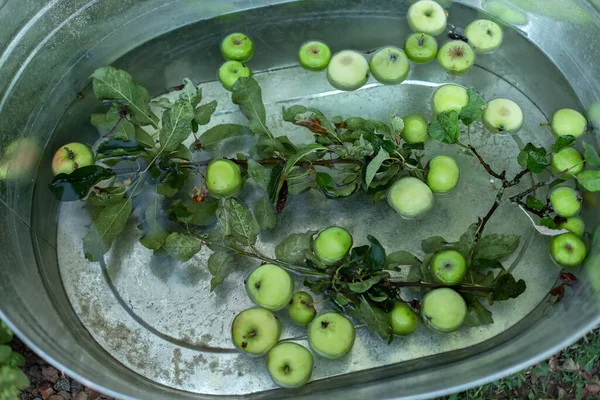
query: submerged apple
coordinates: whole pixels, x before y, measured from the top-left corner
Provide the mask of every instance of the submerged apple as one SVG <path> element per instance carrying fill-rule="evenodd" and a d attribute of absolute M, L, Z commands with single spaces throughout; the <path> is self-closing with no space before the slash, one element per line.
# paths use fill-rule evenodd
<path fill-rule="evenodd" d="M 437 36 L 443 33 L 446 28 L 447 22 L 447 15 L 443 8 L 437 3 L 431 0 L 420 0 L 410 6 L 407 13 L 407 21 L 412 31 L 419 33 L 425 33 L 433 36 Z"/>
<path fill-rule="evenodd" d="M 511 100 L 503 98 L 497 98 L 489 101 L 482 115 L 482 120 L 486 128 L 493 133 L 515 133 L 519 131 L 523 125 L 524 119 L 524 115 L 522 109 L 518 104 Z"/>
<path fill-rule="evenodd" d="M 244 62 L 250 60 L 254 53 L 254 44 L 248 36 L 242 33 L 232 33 L 225 37 L 221 44 L 221 50 L 222 54 L 226 60 Z"/>
<path fill-rule="evenodd" d="M 334 55 L 331 60 L 327 68 L 327 78 L 331 85 L 337 89 L 347 91 L 355 90 L 363 86 L 367 81 L 369 77 L 369 64 L 363 55 L 355 51 L 349 50 L 344 50 Z"/>
<path fill-rule="evenodd" d="M 560 109 L 554 113 L 551 122 L 551 127 L 554 135 L 558 137 L 570 135 L 576 137 L 576 138 L 581 136 L 585 133 L 587 125 L 587 120 L 582 114 L 575 110 L 571 109 Z"/>
<path fill-rule="evenodd" d="M 355 330 L 354 326 L 350 320 L 341 314 L 333 312 L 327 312 L 316 317 L 311 323 L 308 329 L 308 338 L 311 349 L 318 355 L 326 358 L 335 359 L 340 358 L 347 354 L 352 348 L 355 340 Z"/>
<path fill-rule="evenodd" d="M 581 200 L 577 191 L 569 187 L 562 186 L 553 190 L 550 196 L 550 201 L 553 208 L 557 214 L 563 217 L 571 217 L 577 215 L 581 209 Z"/>
<path fill-rule="evenodd" d="M 352 236 L 346 229 L 339 227 L 329 227 L 320 232 L 313 242 L 313 250 L 316 256 L 326 265 L 332 265 L 337 263 L 343 259 L 348 253 L 352 246 L 353 241 Z"/>
<path fill-rule="evenodd" d="M 449 73 L 455 75 L 459 75 L 467 72 L 473 67 L 475 60 L 475 54 L 473 50 L 469 45 L 469 44 L 459 40 L 455 40 L 446 43 L 441 47 L 437 55 L 438 64 Z"/>
<path fill-rule="evenodd" d="M 94 156 L 92 150 L 87 145 L 80 143 L 70 143 L 61 147 L 55 154 L 52 161 L 52 170 L 55 176 L 62 173 L 69 174 L 79 168 L 94 164 Z"/>
<path fill-rule="evenodd" d="M 560 235 L 553 237 L 550 246 L 550 254 L 555 263 L 559 266 L 567 268 L 574 267 L 582 263 L 585 259 L 587 255 L 587 251 L 585 243 L 576 235 L 573 233 L 565 233 Z"/>
<path fill-rule="evenodd" d="M 238 61 L 226 61 L 220 68 L 218 73 L 218 77 L 224 88 L 228 90 L 232 90 L 234 85 L 240 77 L 247 77 L 251 76 L 251 70 L 245 65 Z"/>
<path fill-rule="evenodd" d="M 379 82 L 386 84 L 398 84 L 405 80 L 408 75 L 410 68 L 409 60 L 403 50 L 392 46 L 388 46 L 378 50 L 372 57 L 370 61 L 370 69 L 373 76 Z"/>
<path fill-rule="evenodd" d="M 418 323 L 418 318 L 416 314 L 410 307 L 408 304 L 398 302 L 394 304 L 394 307 L 391 312 L 391 321 L 392 331 L 394 335 L 406 336 L 411 334 L 417 329 Z"/>
<path fill-rule="evenodd" d="M 206 186 L 210 193 L 217 197 L 228 197 L 236 195 L 241 189 L 243 184 L 239 167 L 233 161 L 226 159 L 216 159 L 209 164 L 206 171 Z"/>
<path fill-rule="evenodd" d="M 309 293 L 302 291 L 297 291 L 293 296 L 287 308 L 291 320 L 298 325 L 303 326 L 308 325 L 313 320 L 316 315 L 316 310 L 313 304 L 313 298 Z"/>
<path fill-rule="evenodd" d="M 404 50 L 408 58 L 412 61 L 418 63 L 427 63 L 435 59 L 438 52 L 438 45 L 436 40 L 433 36 L 423 33 L 414 33 L 408 37 L 404 45 Z"/>
<path fill-rule="evenodd" d="M 487 54 L 492 52 L 499 48 L 503 40 L 503 32 L 499 25 L 492 21 L 483 19 L 480 19 L 472 22 L 466 27 L 464 33 L 473 49 L 480 54 Z"/>
<path fill-rule="evenodd" d="M 289 303 L 292 298 L 293 294 L 294 285 L 289 273 L 277 265 L 271 264 L 264 264 L 253 270 L 246 280 L 246 286 L 247 292 L 251 300 L 256 304 L 268 310 L 275 311 L 285 308 Z"/>
<path fill-rule="evenodd" d="M 432 190 L 427 185 L 418 179 L 413 177 L 406 177 L 400 179 L 389 188 L 387 194 L 388 203 L 405 219 L 414 219 L 422 216 L 429 212 L 432 208 L 434 203 Z"/>
<path fill-rule="evenodd" d="M 565 170 L 569 169 L 569 172 L 562 175 L 566 178 L 572 177 L 583 171 L 584 167 L 583 157 L 579 151 L 572 147 L 567 147 L 560 150 L 552 156 L 552 161 L 551 165 L 554 174 L 558 174 Z"/>
<path fill-rule="evenodd" d="M 422 316 L 426 325 L 433 330 L 443 332 L 452 332 L 458 330 L 462 325 L 466 317 L 467 311 L 467 307 L 465 301 L 459 293 L 449 288 L 439 288 L 431 291 L 426 294 L 422 301 Z"/>
<path fill-rule="evenodd" d="M 467 272 L 467 264 L 464 256 L 460 253 L 458 251 L 449 249 L 441 251 L 435 254 L 431 264 L 431 272 L 435 281 L 441 284 L 452 286 L 456 285 L 462 282 Z"/>
<path fill-rule="evenodd" d="M 272 312 L 263 308 L 252 308 L 243 311 L 236 316 L 233 321 L 231 331 L 233 344 L 240 350 L 246 353 L 254 355 L 261 355 L 265 354 L 279 341 L 280 333 L 280 323 Z"/>
<path fill-rule="evenodd" d="M 402 118 L 404 126 L 401 135 L 406 142 L 410 144 L 425 143 L 429 140 L 430 136 L 429 137 L 428 123 L 425 117 L 419 114 L 409 114 Z"/>
<path fill-rule="evenodd" d="M 447 156 L 437 156 L 429 161 L 429 170 L 427 174 L 427 183 L 428 185 L 434 193 L 446 193 L 453 190 L 457 186 L 460 175 L 460 170 L 455 160 Z"/>
<path fill-rule="evenodd" d="M 558 229 L 565 229 L 571 232 L 577 236 L 582 237 L 585 231 L 585 223 L 582 218 L 578 216 L 571 217 L 567 218 L 566 217 L 566 221 L 558 225 Z"/>
<path fill-rule="evenodd" d="M 290 342 L 285 342 L 278 344 L 271 349 L 267 355 L 266 360 L 266 365 L 270 376 L 277 385 L 286 388 L 291 388 L 303 386 L 310 378 L 312 374 L 314 364 L 314 360 L 310 351 L 303 346 Z"/>
<path fill-rule="evenodd" d="M 303 44 L 300 48 L 298 55 L 300 65 L 305 69 L 313 71 L 319 71 L 324 70 L 328 66 L 332 56 L 331 50 L 325 43 L 318 41 L 310 41 Z"/>
<path fill-rule="evenodd" d="M 455 111 L 460 114 L 461 109 L 467 105 L 469 101 L 469 96 L 467 91 L 468 90 L 461 86 L 452 84 L 445 84 L 436 89 L 432 98 L 432 109 L 434 116 L 442 112 Z"/>

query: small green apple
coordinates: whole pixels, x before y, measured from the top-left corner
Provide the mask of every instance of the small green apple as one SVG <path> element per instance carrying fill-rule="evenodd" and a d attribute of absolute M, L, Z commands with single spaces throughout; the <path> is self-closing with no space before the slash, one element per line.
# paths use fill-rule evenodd
<path fill-rule="evenodd" d="M 364 56 L 356 51 L 349 50 L 345 50 L 335 54 L 331 59 L 327 69 L 327 78 L 331 85 L 337 89 L 347 91 L 355 90 L 363 86 L 367 81 L 369 77 L 369 64 Z"/>
<path fill-rule="evenodd" d="M 62 173 L 67 174 L 72 173 L 76 169 L 94 164 L 94 155 L 89 146 L 81 143 L 69 143 L 58 149 L 54 155 L 52 162 L 52 170 L 55 176 Z"/>
<path fill-rule="evenodd" d="M 591 124 L 592 125 L 594 129 L 596 129 L 600 130 L 600 102 L 595 102 L 590 104 L 590 105 L 587 109 L 587 115 Z"/>
<path fill-rule="evenodd" d="M 427 185 L 417 178 L 411 177 L 405 177 L 400 179 L 389 188 L 387 194 L 388 203 L 397 211 L 399 215 L 405 219 L 416 219 L 428 213 L 433 207 L 434 200 L 432 191 Z"/>
<path fill-rule="evenodd" d="M 482 115 L 482 120 L 486 128 L 493 133 L 515 133 L 519 131 L 523 125 L 524 121 L 524 115 L 522 109 L 518 104 L 511 100 L 503 98 L 497 98 L 489 101 Z"/>
<path fill-rule="evenodd" d="M 577 266 L 583 262 L 587 255 L 587 251 L 585 243 L 576 235 L 573 233 L 565 233 L 560 235 L 559 235 L 552 238 L 550 246 L 550 254 L 553 260 L 558 266 L 568 268 Z"/>
<path fill-rule="evenodd" d="M 289 303 L 288 308 L 289 315 L 293 322 L 301 326 L 308 325 L 313 320 L 316 315 L 316 310 L 313 304 L 313 298 L 309 293 L 302 291 L 297 291 L 293 296 Z"/>
<path fill-rule="evenodd" d="M 281 310 L 287 306 L 292 298 L 293 294 L 294 286 L 292 279 L 287 271 L 276 265 L 272 264 L 264 264 L 252 271 L 246 280 L 246 287 L 248 295 L 254 303 L 268 310 L 273 311 Z"/>
<path fill-rule="evenodd" d="M 449 288 L 439 288 L 431 291 L 426 294 L 422 301 L 422 316 L 425 323 L 430 329 L 441 332 L 452 332 L 458 330 L 462 325 L 465 319 L 467 312 L 467 307 L 465 301 L 459 293 Z"/>
<path fill-rule="evenodd" d="M 240 192 L 243 184 L 239 167 L 233 161 L 226 159 L 214 159 L 208 166 L 206 172 L 206 186 L 210 193 L 217 197 L 228 197 L 233 196 Z"/>
<path fill-rule="evenodd" d="M 246 66 L 238 61 L 226 61 L 220 68 L 218 73 L 218 77 L 224 88 L 228 90 L 232 90 L 234 85 L 240 77 L 251 77 L 251 70 Z"/>
<path fill-rule="evenodd" d="M 404 303 L 396 302 L 391 312 L 391 321 L 392 331 L 394 335 L 399 335 L 404 336 L 412 334 L 417 328 L 418 324 L 418 318 L 415 312 L 411 308 L 408 304 Z"/>
<path fill-rule="evenodd" d="M 486 0 L 483 4 L 483 9 L 492 15 L 496 17 L 505 23 L 511 25 L 525 25 L 528 23 L 528 19 L 526 15 L 520 11 L 515 8 L 511 7 L 503 1 L 495 0 L 488 1 Z"/>
<path fill-rule="evenodd" d="M 433 36 L 423 33 L 414 33 L 408 37 L 404 45 L 404 50 L 408 58 L 415 63 L 427 63 L 435 59 L 438 52 L 438 45 L 436 40 Z"/>
<path fill-rule="evenodd" d="M 348 253 L 352 246 L 353 241 L 352 236 L 345 228 L 332 226 L 334 227 L 329 227 L 320 232 L 313 242 L 313 250 L 316 256 L 326 265 L 334 265 L 343 259 Z"/>
<path fill-rule="evenodd" d="M 453 111 L 460 113 L 461 109 L 467 105 L 469 101 L 469 96 L 467 91 L 468 90 L 461 86 L 452 84 L 445 84 L 436 89 L 432 98 L 432 109 L 434 116 L 442 112 Z"/>
<path fill-rule="evenodd" d="M 551 122 L 551 127 L 554 135 L 558 137 L 570 135 L 577 138 L 581 136 L 585 133 L 587 126 L 587 120 L 582 114 L 575 110 L 571 109 L 560 109 L 554 113 Z"/>
<path fill-rule="evenodd" d="M 409 144 L 424 143 L 428 141 L 430 137 L 428 131 L 428 123 L 425 117 L 419 114 L 409 114 L 402 118 L 404 125 L 404 127 L 401 133 L 402 138 Z"/>
<path fill-rule="evenodd" d="M 245 310 L 238 314 L 233 321 L 231 331 L 233 344 L 240 350 L 246 353 L 254 355 L 264 355 L 279 341 L 280 333 L 280 324 L 277 318 L 271 311 L 258 307 Z"/>
<path fill-rule="evenodd" d="M 503 32 L 499 25 L 492 21 L 483 19 L 472 21 L 465 29 L 464 34 L 467 38 L 471 47 L 479 54 L 488 54 L 499 48 L 503 40 Z"/>
<path fill-rule="evenodd" d="M 266 364 L 269 374 L 273 380 L 278 386 L 286 388 L 293 388 L 303 386 L 311 377 L 314 365 L 314 361 L 312 353 L 303 346 L 290 342 L 284 342 L 278 344 L 271 349 L 267 355 L 266 360 Z"/>
<path fill-rule="evenodd" d="M 467 272 L 467 265 L 465 257 L 462 254 L 455 250 L 444 250 L 435 254 L 431 264 L 431 269 L 432 275 L 435 281 L 441 284 L 452 286 L 456 285 L 462 282 Z"/>
<path fill-rule="evenodd" d="M 564 217 L 571 217 L 576 215 L 580 212 L 582 203 L 581 199 L 577 191 L 569 187 L 562 186 L 553 190 L 550 196 L 550 201 L 553 208 L 558 215 Z"/>
<path fill-rule="evenodd" d="M 442 46 L 437 55 L 438 64 L 449 73 L 455 75 L 459 75 L 467 72 L 473 67 L 475 60 L 475 53 L 468 43 L 459 40 L 455 40 L 446 43 Z"/>
<path fill-rule="evenodd" d="M 410 6 L 407 13 L 407 21 L 412 31 L 418 33 L 425 33 L 433 36 L 437 36 L 441 34 L 445 31 L 447 23 L 447 16 L 445 11 L 437 2 L 430 0 L 420 0 Z"/>
<path fill-rule="evenodd" d="M 370 69 L 373 76 L 376 80 L 384 84 L 398 84 L 405 80 L 410 70 L 410 63 L 404 51 L 398 48 L 392 46 L 388 46 L 378 50 L 372 57 L 370 61 Z"/>
<path fill-rule="evenodd" d="M 572 147 L 567 147 L 560 150 L 552 156 L 552 161 L 551 165 L 554 174 L 558 174 L 565 170 L 569 169 L 569 172 L 563 175 L 566 179 L 574 176 L 581 172 L 584 168 L 583 157 L 579 151 Z"/>
<path fill-rule="evenodd" d="M 315 353 L 324 358 L 337 359 L 342 357 L 348 353 L 352 348 L 355 340 L 355 330 L 354 326 L 350 320 L 341 314 L 333 312 L 327 312 L 317 316 L 310 324 L 308 330 L 308 338 L 310 347 Z"/>
<path fill-rule="evenodd" d="M 232 33 L 225 37 L 221 44 L 221 52 L 224 57 L 225 58 L 230 61 L 246 62 L 251 59 L 254 53 L 254 43 L 248 36 L 242 33 Z"/>
<path fill-rule="evenodd" d="M 428 185 L 434 193 L 446 193 L 453 190 L 457 186 L 460 175 L 460 170 L 455 160 L 447 156 L 437 156 L 429 161 L 429 170 L 427 174 L 427 183 Z"/>
<path fill-rule="evenodd" d="M 585 223 L 582 218 L 578 216 L 573 216 L 575 217 L 570 217 L 566 219 L 566 221 L 558 225 L 558 229 L 565 229 L 571 232 L 577 236 L 582 237 L 584 233 L 585 229 Z"/>
<path fill-rule="evenodd" d="M 320 71 L 326 69 L 332 57 L 332 53 L 329 47 L 325 43 L 318 41 L 310 41 L 303 44 L 300 48 L 298 55 L 300 65 L 305 69 L 313 71 Z"/>

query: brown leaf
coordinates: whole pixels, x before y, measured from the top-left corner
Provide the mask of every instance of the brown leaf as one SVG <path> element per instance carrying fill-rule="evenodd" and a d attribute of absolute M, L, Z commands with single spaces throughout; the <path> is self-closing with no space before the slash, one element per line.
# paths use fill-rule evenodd
<path fill-rule="evenodd" d="M 588 385 L 584 390 L 586 390 L 590 393 L 597 394 L 595 393 L 600 393 L 600 384 L 590 384 L 592 385 Z"/>
<path fill-rule="evenodd" d="M 554 355 L 548 362 L 549 370 L 551 371 L 555 371 L 558 366 L 558 361 L 556 357 Z"/>
<path fill-rule="evenodd" d="M 558 393 L 558 399 L 564 399 L 566 395 L 566 391 L 560 387 L 557 387 Z"/>
<path fill-rule="evenodd" d="M 580 365 L 575 362 L 572 358 L 568 358 L 562 365 L 561 368 L 568 371 L 579 371 L 580 369 Z"/>
<path fill-rule="evenodd" d="M 590 381 L 593 379 L 592 373 L 591 375 L 588 371 L 584 370 L 582 370 L 581 373 L 582 376 L 585 380 Z"/>
<path fill-rule="evenodd" d="M 327 136 L 327 133 L 328 134 L 326 129 L 322 127 L 320 121 L 311 119 L 312 120 L 304 121 L 297 121 L 296 124 L 300 126 L 303 126 L 307 128 L 314 133 L 324 135 L 322 136 Z"/>

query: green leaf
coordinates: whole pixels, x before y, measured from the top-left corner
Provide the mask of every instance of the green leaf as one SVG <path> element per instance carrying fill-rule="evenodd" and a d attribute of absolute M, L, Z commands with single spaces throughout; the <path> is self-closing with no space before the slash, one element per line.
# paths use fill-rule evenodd
<path fill-rule="evenodd" d="M 125 186 L 116 186 L 112 187 L 103 188 L 95 187 L 90 193 L 88 197 L 87 202 L 93 206 L 102 207 L 117 203 L 123 198 L 126 192 Z"/>
<path fill-rule="evenodd" d="M 335 127 L 325 116 L 319 109 L 309 108 L 299 105 L 295 105 L 288 108 L 283 107 L 283 119 L 296 125 L 305 127 L 315 134 L 321 135 L 329 138 L 330 141 L 336 142 L 340 142 L 340 140 L 336 133 Z"/>
<path fill-rule="evenodd" d="M 276 138 L 259 137 L 258 141 L 255 146 L 251 149 L 251 156 L 256 159 L 271 158 L 275 156 L 275 153 L 279 153 L 284 156 L 287 157 L 297 152 L 296 146 L 285 136 L 280 136 Z"/>
<path fill-rule="evenodd" d="M 156 105 L 164 109 L 169 109 L 173 108 L 173 104 L 174 105 L 168 98 L 164 97 L 161 98 L 152 100 L 151 103 L 151 104 Z"/>
<path fill-rule="evenodd" d="M 291 264 L 302 265 L 306 258 L 307 253 L 311 252 L 312 238 L 318 231 L 308 231 L 301 233 L 293 233 L 281 241 L 275 248 L 275 252 L 277 259 Z"/>
<path fill-rule="evenodd" d="M 150 134 L 146 132 L 146 130 L 139 126 L 135 126 L 135 138 L 139 144 L 141 144 L 145 147 L 149 149 L 155 149 L 156 144 L 155 140 Z"/>
<path fill-rule="evenodd" d="M 195 120 L 198 125 L 205 125 L 209 123 L 211 119 L 212 115 L 216 109 L 218 104 L 216 100 L 211 101 L 211 102 L 204 104 L 200 106 L 195 110 L 194 117 Z"/>
<path fill-rule="evenodd" d="M 371 235 L 367 235 L 367 238 L 370 243 L 370 246 L 367 252 L 367 261 L 370 269 L 373 270 L 378 271 L 382 270 L 386 263 L 386 254 L 385 250 L 377 239 Z"/>
<path fill-rule="evenodd" d="M 0 399 L 5 400 L 12 400 L 19 399 L 20 391 L 27 388 L 30 384 L 28 377 L 18 368 L 17 368 L 6 365 L 0 367 Z"/>
<path fill-rule="evenodd" d="M 11 352 L 5 360 L 4 362 L 0 363 L 6 366 L 16 368 L 25 365 L 26 361 L 24 357 L 19 353 L 15 352 Z"/>
<path fill-rule="evenodd" d="M 304 286 L 308 287 L 313 293 L 318 295 L 323 293 L 331 288 L 331 281 L 328 279 L 321 279 L 313 280 L 305 279 L 304 282 Z"/>
<path fill-rule="evenodd" d="M 226 208 L 233 235 L 243 244 L 249 246 L 255 244 L 260 228 L 249 209 L 248 209 L 236 199 L 231 198 L 226 200 Z"/>
<path fill-rule="evenodd" d="M 457 111 L 441 112 L 435 116 L 430 124 L 429 131 L 430 136 L 437 141 L 445 143 L 452 144 L 458 141 L 460 137 L 460 132 L 458 115 Z"/>
<path fill-rule="evenodd" d="M 93 80 L 93 89 L 96 97 L 100 100 L 114 100 L 127 106 L 128 111 L 132 118 L 132 122 L 139 125 L 151 125 L 157 128 L 158 118 L 152 112 L 149 107 L 150 97 L 147 90 L 133 80 L 130 74 L 125 71 L 117 69 L 111 66 L 107 66 L 95 70 L 91 77 Z"/>
<path fill-rule="evenodd" d="M 469 87 L 467 90 L 469 96 L 469 100 L 466 106 L 461 109 L 459 117 L 462 122 L 466 125 L 470 125 L 474 122 L 481 117 L 486 107 L 486 102 L 482 96 L 476 91 Z"/>
<path fill-rule="evenodd" d="M 526 290 L 526 285 L 525 281 L 521 279 L 518 281 L 516 281 L 512 274 L 504 273 L 506 274 L 500 274 L 495 280 L 493 287 L 494 292 L 492 297 L 493 301 L 502 301 L 507 300 L 512 298 L 516 298 Z"/>
<path fill-rule="evenodd" d="M 499 269 L 503 270 L 504 268 L 500 261 L 496 260 L 482 259 L 475 259 L 470 266 L 470 269 L 478 270 L 491 269 Z"/>
<path fill-rule="evenodd" d="M 523 167 L 525 167 L 534 173 L 538 173 L 542 171 L 551 164 L 547 161 L 547 153 L 545 149 L 541 147 L 537 147 L 531 143 L 527 143 L 523 150 L 519 154 L 517 159 L 519 164 Z"/>
<path fill-rule="evenodd" d="M 12 341 L 14 336 L 13 333 L 8 326 L 8 325 L 1 320 L 0 321 L 0 344 L 4 344 L 8 343 Z"/>
<path fill-rule="evenodd" d="M 514 235 L 488 234 L 490 235 L 483 236 L 475 245 L 473 255 L 475 259 L 481 258 L 491 260 L 500 260 L 510 255 L 518 248 L 520 240 L 520 236 Z"/>
<path fill-rule="evenodd" d="M 97 150 L 98 155 L 102 155 L 108 157 L 120 156 L 121 155 L 139 154 L 144 151 L 144 147 L 138 144 L 135 139 L 125 141 L 116 139 L 109 139 L 100 143 Z M 102 157 L 96 157 L 100 159 Z"/>
<path fill-rule="evenodd" d="M 467 314 L 465 320 L 465 324 L 470 327 L 477 327 L 483 325 L 489 324 L 493 324 L 494 322 L 491 311 L 485 308 L 478 299 L 471 295 L 463 295 L 467 303 Z"/>
<path fill-rule="evenodd" d="M 277 168 L 277 167 L 272 170 L 269 186 L 269 196 L 271 201 L 275 202 L 277 199 L 284 182 L 297 162 L 311 153 L 320 150 L 326 149 L 325 147 L 319 144 L 311 144 L 301 149 L 289 158 L 285 164 L 282 171 Z"/>
<path fill-rule="evenodd" d="M 415 257 L 414 255 L 407 251 L 398 251 L 387 255 L 386 262 L 386 269 L 391 269 L 398 266 L 404 266 L 408 265 L 409 266 L 416 265 L 420 264 L 420 260 Z"/>
<path fill-rule="evenodd" d="M 584 141 L 583 143 L 584 153 L 584 158 L 586 163 L 591 166 L 600 166 L 600 157 L 598 153 L 594 147 Z"/>
<path fill-rule="evenodd" d="M 338 292 L 339 293 L 336 293 L 334 297 L 334 301 L 340 305 L 342 307 L 343 307 L 351 303 L 351 300 L 343 294 Z"/>
<path fill-rule="evenodd" d="M 390 338 L 392 334 L 391 325 L 391 319 L 390 314 L 386 313 L 382 310 L 376 307 L 373 307 L 362 297 L 357 309 L 356 307 L 350 308 L 352 315 L 367 326 L 370 331 L 379 335 L 382 339 L 386 340 Z"/>
<path fill-rule="evenodd" d="M 385 277 L 381 275 L 376 275 L 371 277 L 366 280 L 357 282 L 349 283 L 347 285 L 349 290 L 355 293 L 362 293 L 366 292 L 382 280 Z"/>
<path fill-rule="evenodd" d="M 124 229 L 128 219 L 132 211 L 132 203 L 130 199 L 124 199 L 104 208 L 93 218 L 92 223 L 87 232 L 83 240 L 83 248 L 85 256 L 89 261 L 94 262 L 100 261 L 109 250 L 114 240 Z"/>
<path fill-rule="evenodd" d="M 335 183 L 333 179 L 329 174 L 322 172 L 317 172 L 315 176 L 315 181 L 319 189 L 327 191 L 328 190 L 336 187 Z"/>
<path fill-rule="evenodd" d="M 526 199 L 526 206 L 534 210 L 541 210 L 545 207 L 545 203 L 539 199 L 532 195 L 528 195 Z"/>
<path fill-rule="evenodd" d="M 422 251 L 428 254 L 434 253 L 440 250 L 448 243 L 443 237 L 439 236 L 435 236 L 422 240 L 421 245 Z"/>
<path fill-rule="evenodd" d="M 419 282 L 424 280 L 423 273 L 422 275 L 421 268 L 421 264 L 419 263 L 417 264 L 411 265 L 407 278 L 408 282 Z"/>
<path fill-rule="evenodd" d="M 252 159 L 248 159 L 248 173 L 249 177 L 255 181 L 257 185 L 264 189 L 268 191 L 271 174 L 271 169 L 263 166 L 259 163 Z"/>
<path fill-rule="evenodd" d="M 249 120 L 249 127 L 252 132 L 257 135 L 272 137 L 272 135 L 266 126 L 266 114 L 264 105 L 262 99 L 262 92 L 258 83 L 252 77 L 242 77 L 237 80 L 233 87 L 232 94 L 232 102 L 240 107 L 241 112 Z"/>
<path fill-rule="evenodd" d="M 567 136 L 562 136 L 558 138 L 552 148 L 552 153 L 556 153 L 565 148 L 570 146 L 574 143 L 576 139 L 574 136 L 570 135 L 565 135 Z"/>
<path fill-rule="evenodd" d="M 299 150 L 287 160 L 286 164 L 284 169 L 283 176 L 287 177 L 293 168 L 299 161 L 315 151 L 326 150 L 326 148 L 319 144 L 311 144 Z"/>
<path fill-rule="evenodd" d="M 184 87 L 182 91 L 179 96 L 179 100 L 180 99 L 186 102 L 194 109 L 200 102 L 202 98 L 202 90 L 197 88 L 191 80 L 187 78 L 183 79 Z"/>
<path fill-rule="evenodd" d="M 162 118 L 162 127 L 159 133 L 159 140 L 162 150 L 168 152 L 176 150 L 189 136 L 191 133 L 191 122 L 194 117 L 194 109 L 189 103 L 183 100 L 177 100 L 173 108 L 164 112 Z"/>
<path fill-rule="evenodd" d="M 12 353 L 12 350 L 10 346 L 4 345 L 0 345 L 0 365 L 1 365 L 5 364 L 6 360 L 8 360 Z"/>
<path fill-rule="evenodd" d="M 189 222 L 194 225 L 201 226 L 209 226 L 215 222 L 219 203 L 217 199 L 210 197 L 201 202 L 197 203 L 193 202 L 187 207 L 187 211 L 191 214 L 191 219 Z"/>
<path fill-rule="evenodd" d="M 145 213 L 144 235 L 140 238 L 140 243 L 145 247 L 152 250 L 158 250 L 163 246 L 169 233 L 165 228 L 162 219 L 162 209 L 157 195 L 153 202 L 146 208 Z"/>
<path fill-rule="evenodd" d="M 210 255 L 208 262 L 208 269 L 213 277 L 210 282 L 211 286 L 211 293 L 218 285 L 222 284 L 227 277 L 232 271 L 234 267 L 235 261 L 233 255 L 227 253 L 222 251 L 218 251 Z"/>
<path fill-rule="evenodd" d="M 550 229 L 557 229 L 557 225 L 551 217 L 543 217 L 540 221 L 540 225 L 543 226 L 544 226 Z"/>
<path fill-rule="evenodd" d="M 168 235 L 165 241 L 164 247 L 168 254 L 174 259 L 181 262 L 185 262 L 189 260 L 202 249 L 202 242 L 198 239 L 186 235 L 178 232 L 175 232 Z"/>
<path fill-rule="evenodd" d="M 378 152 L 377 156 L 372 159 L 367 166 L 366 171 L 365 180 L 365 184 L 368 189 L 373 179 L 381 166 L 385 160 L 389 159 L 389 153 L 382 148 Z"/>
<path fill-rule="evenodd" d="M 95 165 L 77 168 L 72 174 L 57 174 L 49 185 L 50 190 L 58 200 L 65 202 L 80 200 L 87 196 L 91 188 L 99 182 L 113 177 L 115 175 L 111 170 Z"/>
<path fill-rule="evenodd" d="M 207 150 L 214 150 L 221 141 L 227 139 L 247 135 L 251 135 L 252 132 L 245 126 L 234 124 L 221 124 L 213 127 L 204 132 L 200 137 L 200 141 L 203 147 Z"/>
<path fill-rule="evenodd" d="M 600 191 L 600 170 L 586 170 L 576 175 L 577 180 L 579 184 L 589 191 L 594 192 Z"/>
<path fill-rule="evenodd" d="M 273 229 L 276 225 L 276 215 L 273 209 L 272 205 L 267 197 L 262 197 L 256 204 L 254 208 L 254 214 L 257 221 L 261 229 Z"/>
<path fill-rule="evenodd" d="M 113 105 L 106 114 L 91 114 L 91 124 L 97 128 L 100 135 L 103 136 L 108 135 L 109 138 L 127 141 L 135 138 L 135 126 L 125 118 L 120 115 L 121 108 L 115 104 Z"/>

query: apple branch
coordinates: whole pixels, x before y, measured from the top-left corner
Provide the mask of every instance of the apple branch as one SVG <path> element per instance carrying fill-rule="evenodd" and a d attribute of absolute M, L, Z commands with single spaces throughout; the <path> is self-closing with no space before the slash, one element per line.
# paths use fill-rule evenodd
<path fill-rule="evenodd" d="M 381 283 L 381 286 L 386 287 L 421 287 L 433 289 L 448 287 L 446 285 L 432 283 L 420 282 L 412 282 L 400 281 L 386 280 Z M 487 292 L 493 292 L 493 288 L 484 286 L 474 285 L 459 285 L 451 287 L 455 290 L 460 291 Z"/>

